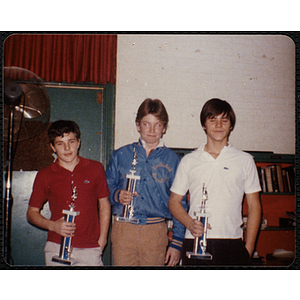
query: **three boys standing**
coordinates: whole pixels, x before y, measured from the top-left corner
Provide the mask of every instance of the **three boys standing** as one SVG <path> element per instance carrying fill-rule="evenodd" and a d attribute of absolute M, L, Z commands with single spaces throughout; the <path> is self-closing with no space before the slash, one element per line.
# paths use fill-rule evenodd
<path fill-rule="evenodd" d="M 47 245 L 59 246 L 60 236 L 74 236 L 73 247 L 104 250 L 110 221 L 110 204 L 115 217 L 120 216 L 125 205 L 134 203 L 134 215 L 139 221 L 138 225 L 114 220 L 112 231 L 113 264 L 127 266 L 137 265 L 144 266 L 175 266 L 182 257 L 182 265 L 212 264 L 219 265 L 246 265 L 250 263 L 261 219 L 261 209 L 259 197 L 260 186 L 255 164 L 251 156 L 233 147 L 229 142 L 229 136 L 235 125 L 235 114 L 228 102 L 218 99 L 212 99 L 206 102 L 201 112 L 201 124 L 206 133 L 207 142 L 181 160 L 174 152 L 163 145 L 162 137 L 166 131 L 168 123 L 168 113 L 160 100 L 146 99 L 139 108 L 136 120 L 136 126 L 140 136 L 139 141 L 114 151 L 106 173 L 107 185 L 102 164 L 81 158 L 77 154 L 80 143 L 79 137 L 71 130 L 59 133 L 51 142 L 52 149 L 57 152 L 58 160 L 45 170 L 40 171 L 37 176 L 28 210 L 28 219 L 33 225 L 49 230 Z M 195 237 L 200 237 L 203 233 L 203 225 L 195 219 L 194 212 L 202 196 L 202 187 L 205 182 L 207 186 L 211 216 L 207 236 L 208 250 L 213 256 L 212 261 L 193 260 L 186 257 L 185 252 L 191 249 Z M 85 211 L 86 203 L 82 207 L 78 198 L 78 210 L 83 212 L 82 218 L 78 217 L 75 224 L 70 225 L 63 221 L 61 211 L 70 197 L 68 189 L 74 175 L 77 175 L 78 194 L 87 202 L 92 201 L 91 210 Z M 130 171 L 134 150 L 137 154 L 136 174 L 141 177 L 137 182 L 135 194 L 129 192 L 126 187 L 126 175 Z M 242 239 L 242 225 L 241 206 L 245 193 L 248 207 L 247 237 L 245 245 Z M 47 220 L 40 215 L 39 210 L 47 199 L 52 213 L 51 220 Z M 169 241 L 165 219 L 173 219 L 173 240 Z M 190 191 L 189 209 L 188 213 L 185 194 Z M 92 195 L 84 184 L 88 181 L 93 187 Z M 85 178 L 82 171 L 91 168 Z M 93 222 L 86 217 L 94 214 Z M 46 244 L 46 263 L 48 249 Z M 71 135 L 73 142 L 68 141 Z M 93 260 L 90 265 L 96 265 Z"/>

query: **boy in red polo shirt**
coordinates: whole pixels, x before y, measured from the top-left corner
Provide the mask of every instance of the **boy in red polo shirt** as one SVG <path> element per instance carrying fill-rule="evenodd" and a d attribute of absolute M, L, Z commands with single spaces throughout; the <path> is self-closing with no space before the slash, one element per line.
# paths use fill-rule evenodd
<path fill-rule="evenodd" d="M 78 156 L 78 152 L 80 145 L 80 131 L 78 125 L 72 121 L 59 120 L 52 124 L 48 132 L 51 148 L 57 156 L 56 160 L 53 164 L 38 172 L 34 183 L 27 213 L 27 220 L 32 224 L 43 229 L 48 230 L 48 237 L 45 249 L 45 258 L 47 266 L 64 266 L 62 264 L 52 261 L 52 257 L 59 255 L 61 240 L 62 237 L 72 237 L 72 251 L 71 256 L 73 261 L 72 265 L 79 266 L 103 266 L 101 255 L 106 245 L 111 213 L 110 204 L 108 200 L 109 192 L 106 181 L 105 171 L 101 163 Z M 74 202 L 75 210 L 81 212 L 75 219 L 75 223 L 69 223 L 65 221 L 63 210 L 69 210 L 74 187 L 76 187 L 77 197 Z M 47 219 L 39 213 L 46 201 L 48 201 L 51 214 L 51 218 Z"/>

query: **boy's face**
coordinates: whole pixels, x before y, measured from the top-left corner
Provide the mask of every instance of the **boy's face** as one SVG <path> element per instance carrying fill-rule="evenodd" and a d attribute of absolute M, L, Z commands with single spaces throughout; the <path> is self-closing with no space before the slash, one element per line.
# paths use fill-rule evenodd
<path fill-rule="evenodd" d="M 152 114 L 148 114 L 141 119 L 140 123 L 136 124 L 138 132 L 139 132 L 142 140 L 145 141 L 148 146 L 156 146 L 159 142 L 160 139 L 165 132 L 165 127 L 162 121 L 153 115 Z"/>
<path fill-rule="evenodd" d="M 222 114 L 221 114 L 217 116 L 208 117 L 206 120 L 205 125 L 206 126 L 202 128 L 206 131 L 207 137 L 207 138 L 212 139 L 210 140 L 221 142 L 226 140 L 227 141 L 232 128 L 231 123 L 229 119 L 226 115 Z"/>
<path fill-rule="evenodd" d="M 54 141 L 54 145 L 50 144 L 50 145 L 52 149 L 57 155 L 60 163 L 70 163 L 74 162 L 77 158 L 78 154 L 78 150 L 80 145 L 80 139 L 77 139 L 74 133 L 70 132 L 71 133 L 66 133 L 61 137 L 56 137 Z"/>

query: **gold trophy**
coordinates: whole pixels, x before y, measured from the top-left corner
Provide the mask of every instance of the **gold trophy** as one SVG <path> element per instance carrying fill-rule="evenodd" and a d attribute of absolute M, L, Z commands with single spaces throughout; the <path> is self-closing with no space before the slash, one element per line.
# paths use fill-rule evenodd
<path fill-rule="evenodd" d="M 198 220 L 203 224 L 204 228 L 204 232 L 200 238 L 199 237 L 195 237 L 193 248 L 193 251 L 186 252 L 187 258 L 198 259 L 212 260 L 212 256 L 210 253 L 206 252 L 207 242 L 207 231 L 208 217 L 210 217 L 210 215 L 206 210 L 206 202 L 208 199 L 207 189 L 203 183 L 202 195 L 202 199 L 199 212 L 194 212 L 195 215 L 197 219 Z"/>
<path fill-rule="evenodd" d="M 140 180 L 140 176 L 136 175 L 135 176 L 136 170 L 135 168 L 138 162 L 137 155 L 135 148 L 133 150 L 133 157 L 132 166 L 129 174 L 126 175 L 127 181 L 127 185 L 126 190 L 132 193 L 133 195 L 135 192 L 136 184 L 137 180 Z M 123 209 L 122 216 L 117 216 L 116 219 L 118 221 L 134 223 L 135 224 L 139 223 L 139 220 L 134 218 L 134 210 L 133 199 L 129 204 L 124 206 Z"/>
<path fill-rule="evenodd" d="M 72 265 L 73 259 L 71 258 L 72 246 L 71 248 L 72 237 L 62 237 L 59 255 L 52 258 L 52 261 L 68 265 Z M 71 204 L 69 205 L 70 209 L 71 210 L 62 210 L 63 214 L 65 214 L 65 221 L 67 222 L 74 223 L 75 219 L 75 216 L 79 215 L 80 213 L 78 210 L 77 213 L 74 209 L 75 207 L 74 203 L 77 198 L 77 191 L 76 187 L 77 186 L 73 187 L 73 181 L 72 184 L 72 189 Z"/>

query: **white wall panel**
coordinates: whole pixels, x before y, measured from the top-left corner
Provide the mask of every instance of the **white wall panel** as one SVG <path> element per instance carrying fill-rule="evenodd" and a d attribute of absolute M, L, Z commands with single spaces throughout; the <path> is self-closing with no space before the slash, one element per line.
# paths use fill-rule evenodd
<path fill-rule="evenodd" d="M 169 128 L 164 138 L 166 145 L 172 147 L 193 148 L 206 141 L 205 134 L 200 126 L 199 113 L 204 103 L 210 98 L 215 97 L 227 100 L 233 107 L 237 116 L 237 122 L 236 127 L 230 138 L 231 142 L 237 147 L 244 150 L 271 151 L 278 153 L 295 153 L 295 47 L 293 42 L 289 37 L 281 35 L 149 35 L 118 35 L 116 105 L 115 149 L 138 139 L 134 122 L 137 109 L 141 102 L 148 97 L 161 99 L 167 108 L 170 119 Z"/>

